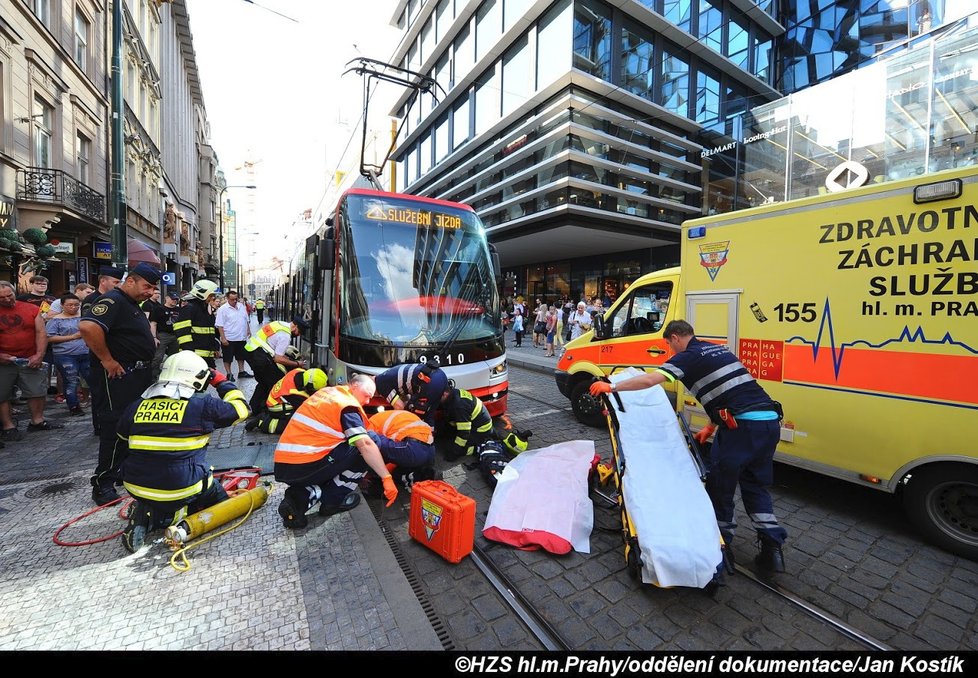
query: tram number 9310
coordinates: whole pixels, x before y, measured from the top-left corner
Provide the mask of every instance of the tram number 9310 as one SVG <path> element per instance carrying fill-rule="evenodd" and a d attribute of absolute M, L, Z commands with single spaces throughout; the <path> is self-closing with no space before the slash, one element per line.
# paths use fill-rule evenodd
<path fill-rule="evenodd" d="M 423 364 L 431 364 L 439 367 L 444 366 L 459 365 L 464 363 L 464 353 L 450 354 L 451 353 L 443 355 L 438 354 L 430 355 L 423 355 L 419 357 L 419 362 Z"/>

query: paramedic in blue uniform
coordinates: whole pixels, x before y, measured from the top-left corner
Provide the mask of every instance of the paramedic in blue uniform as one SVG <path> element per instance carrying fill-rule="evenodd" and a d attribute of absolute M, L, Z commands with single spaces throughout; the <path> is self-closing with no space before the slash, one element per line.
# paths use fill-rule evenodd
<path fill-rule="evenodd" d="M 378 395 L 382 396 L 396 409 L 409 411 L 421 417 L 429 426 L 434 426 L 435 413 L 449 385 L 447 375 L 440 368 L 418 363 L 397 365 L 376 376 L 375 381 Z"/>
<path fill-rule="evenodd" d="M 735 532 L 734 495 L 739 483 L 743 503 L 757 533 L 760 549 L 754 563 L 764 572 L 785 572 L 782 547 L 787 534 L 774 515 L 773 503 L 767 488 L 773 483 L 773 456 L 780 437 L 781 405 L 773 401 L 742 364 L 725 346 L 698 340 L 690 324 L 683 320 L 673 320 L 664 328 L 664 339 L 675 354 L 654 371 L 630 378 L 613 385 L 603 381 L 593 383 L 589 391 L 595 397 L 609 392 L 642 390 L 665 382 L 681 381 L 703 406 L 718 430 L 710 451 L 709 470 L 706 486 L 714 507 L 720 531 L 726 543 L 731 544 Z"/>
<path fill-rule="evenodd" d="M 118 436 L 128 442 L 128 454 L 122 468 L 124 487 L 135 500 L 128 524 L 121 537 L 124 548 L 132 554 L 142 546 L 148 533 L 158 528 L 169 526 L 175 514 L 185 507 L 190 515 L 223 501 L 228 496 L 222 485 L 213 478 L 206 456 L 210 435 L 216 429 L 228 427 L 247 418 L 248 410 L 243 393 L 221 373 L 210 368 L 204 358 L 184 349 L 164 361 L 159 379 L 126 408 L 118 421 Z M 209 384 L 214 386 L 219 398 L 203 394 Z"/>
<path fill-rule="evenodd" d="M 91 362 L 92 408 L 98 418 L 100 442 L 97 467 L 91 481 L 93 502 L 102 506 L 119 498 L 114 485 L 121 481 L 120 468 L 127 452 L 126 442 L 118 438 L 116 428 L 120 415 L 127 406 L 139 398 L 152 382 L 152 361 L 155 354 L 155 343 L 149 321 L 139 304 L 152 296 L 161 277 L 161 272 L 146 262 L 135 265 L 121 285 L 101 296 L 82 317 L 79 326 L 82 337 L 94 356 Z"/>

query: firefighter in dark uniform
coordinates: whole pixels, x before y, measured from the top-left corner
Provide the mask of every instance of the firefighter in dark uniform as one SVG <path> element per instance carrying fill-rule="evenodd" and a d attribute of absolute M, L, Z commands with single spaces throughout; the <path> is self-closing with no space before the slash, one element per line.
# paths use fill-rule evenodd
<path fill-rule="evenodd" d="M 125 270 L 116 267 L 104 266 L 99 269 L 98 288 L 86 297 L 81 306 L 81 312 L 82 318 L 89 313 L 93 305 L 97 303 L 100 298 L 120 285 L 122 279 L 125 275 Z M 90 380 L 89 386 L 92 402 L 97 402 L 99 397 L 98 392 L 101 387 L 97 381 Z M 91 413 L 94 433 L 97 437 L 100 433 L 97 409 L 93 406 Z M 98 357 L 90 351 L 90 365 L 98 364 Z"/>
<path fill-rule="evenodd" d="M 386 399 L 396 409 L 409 411 L 418 415 L 432 427 L 435 422 L 435 414 L 443 396 L 449 386 L 447 375 L 439 367 L 432 367 L 426 364 L 403 364 L 391 368 L 376 376 L 377 393 Z"/>
<path fill-rule="evenodd" d="M 266 410 L 262 415 L 258 423 L 258 430 L 265 433 L 276 434 L 281 433 L 297 408 L 310 396 L 320 389 L 327 386 L 327 375 L 323 370 L 316 368 L 307 369 L 296 368 L 291 370 L 274 385 L 270 392 L 265 404 Z"/>
<path fill-rule="evenodd" d="M 148 319 L 138 305 L 151 297 L 162 274 L 146 262 L 135 266 L 120 286 L 102 296 L 82 318 L 79 325 L 82 337 L 96 359 L 91 361 L 90 376 L 93 409 L 98 419 L 100 441 L 98 462 L 91 482 L 93 486 L 92 497 L 96 504 L 103 505 L 119 499 L 114 486 L 120 479 L 120 468 L 127 452 L 126 442 L 118 438 L 116 428 L 121 412 L 142 394 L 152 381 L 152 360 L 156 348 Z"/>
<path fill-rule="evenodd" d="M 493 423 L 490 415 L 480 399 L 464 389 L 449 388 L 442 397 L 442 404 L 445 428 L 441 429 L 454 434 L 449 444 L 449 448 L 445 455 L 446 460 L 453 461 L 462 456 L 474 454 L 478 447 L 485 441 L 494 437 Z"/>
<path fill-rule="evenodd" d="M 216 295 L 217 283 L 202 278 L 196 282 L 184 299 L 189 303 L 181 308 L 173 329 L 176 335 L 179 350 L 190 350 L 204 359 L 211 368 L 216 367 L 216 358 L 220 349 L 220 344 L 215 326 L 215 317 L 210 308 L 210 302 Z"/>
<path fill-rule="evenodd" d="M 683 320 L 673 320 L 664 328 L 663 335 L 674 355 L 654 371 L 639 375 L 614 384 L 598 381 L 591 385 L 590 392 L 594 396 L 615 391 L 641 390 L 668 381 L 680 380 L 704 407 L 717 433 L 710 451 L 706 487 L 714 507 L 719 529 L 728 548 L 735 534 L 734 496 L 739 483 L 743 503 L 756 532 L 760 551 L 755 560 L 758 569 L 767 573 L 785 572 L 782 547 L 788 532 L 777 522 L 768 488 L 773 483 L 773 456 L 780 438 L 781 405 L 770 398 L 742 364 L 725 346 L 699 340 L 690 324 Z M 702 443 L 711 431 L 705 429 L 696 435 Z"/>
<path fill-rule="evenodd" d="M 129 523 L 122 536 L 122 544 L 131 553 L 141 548 L 149 531 L 171 525 L 175 517 L 195 513 L 226 499 L 227 495 L 220 482 L 215 481 L 206 460 L 206 451 L 211 433 L 216 429 L 228 427 L 245 419 L 248 411 L 243 393 L 221 373 L 209 368 L 204 359 L 189 351 L 180 351 L 164 361 L 159 379 L 130 404 L 119 419 L 118 435 L 128 443 L 129 453 L 122 467 L 123 486 L 136 501 L 131 511 Z M 214 386 L 220 398 L 200 395 L 209 384 Z"/>
<path fill-rule="evenodd" d="M 301 316 L 295 315 L 291 324 L 280 321 L 273 321 L 261 327 L 245 344 L 246 360 L 251 368 L 257 382 L 249 404 L 252 412 L 252 418 L 246 428 L 253 431 L 264 411 L 267 397 L 274 385 L 291 369 L 305 367 L 305 363 L 297 357 L 289 357 L 288 351 L 292 338 L 298 336 L 309 328 L 309 324 Z"/>

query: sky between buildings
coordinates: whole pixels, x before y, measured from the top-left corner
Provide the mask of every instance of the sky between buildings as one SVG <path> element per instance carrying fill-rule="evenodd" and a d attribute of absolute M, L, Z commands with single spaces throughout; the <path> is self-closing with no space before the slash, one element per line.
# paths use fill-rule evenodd
<path fill-rule="evenodd" d="M 362 113 L 362 78 L 354 74 L 342 76 L 348 61 L 363 56 L 387 62 L 395 48 L 400 34 L 389 24 L 396 0 L 255 0 L 187 0 L 196 57 L 214 146 L 230 186 L 256 184 L 253 196 L 245 189 L 229 189 L 225 194 L 237 213 L 239 233 L 244 236 L 239 257 L 244 267 L 264 268 L 271 257 L 292 254 L 280 251 L 285 233 L 304 210 L 315 208 L 334 171 L 356 169 L 338 165 L 347 147 L 358 149 L 361 136 L 356 128 Z M 387 114 L 398 91 L 390 85 L 371 104 L 371 117 Z"/>

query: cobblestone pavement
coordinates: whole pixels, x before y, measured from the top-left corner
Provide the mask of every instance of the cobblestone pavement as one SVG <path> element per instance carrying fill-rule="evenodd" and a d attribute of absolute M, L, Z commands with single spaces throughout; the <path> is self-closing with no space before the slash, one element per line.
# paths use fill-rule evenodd
<path fill-rule="evenodd" d="M 62 430 L 27 435 L 26 439 L 0 449 L 0 512 L 5 547 L 0 554 L 0 650 L 125 650 L 136 649 L 277 650 L 399 650 L 409 647 L 435 650 L 441 647 L 366 506 L 326 519 L 311 515 L 309 529 L 295 532 L 284 530 L 275 508 L 285 486 L 273 483 L 268 503 L 238 529 L 190 551 L 191 570 L 180 573 L 169 566 L 171 552 L 160 542 L 129 556 L 116 538 L 100 543 L 72 548 L 56 545 L 51 537 L 62 524 L 92 508 L 88 479 L 95 464 L 97 444 L 87 417 L 67 418 L 55 404 L 49 403 L 48 419 L 65 424 Z M 116 509 L 100 511 L 63 531 L 61 540 L 79 542 L 113 534 L 126 525 Z M 226 447 L 255 439 L 239 426 L 213 435 L 212 448 Z M 254 381 L 243 380 L 240 385 L 249 392 Z"/>
<path fill-rule="evenodd" d="M 904 650 L 977 650 L 978 564 L 947 554 L 921 541 L 904 520 L 899 504 L 892 497 L 778 464 L 774 492 L 776 510 L 791 536 L 786 552 L 789 573 L 777 579 L 784 588 L 891 647 Z M 492 492 L 476 471 L 467 471 L 463 463 L 440 462 L 448 481 L 477 500 L 477 541 L 524 595 L 575 649 L 720 650 L 820 650 L 859 649 L 859 645 L 741 576 L 733 576 L 714 602 L 701 591 L 640 586 L 625 573 L 617 511 L 596 504 L 590 555 L 574 553 L 563 556 L 521 551 L 485 540 L 480 534 Z M 504 609 L 486 581 L 468 559 L 454 567 L 404 535 L 404 515 L 388 511 L 387 519 L 402 537 L 400 546 L 417 572 L 457 649 L 529 649 L 537 647 L 520 623 Z M 608 434 L 578 423 L 554 383 L 549 360 L 519 361 L 528 351 L 511 351 L 509 415 L 515 426 L 533 430 L 532 448 L 572 439 L 592 439 L 604 459 L 611 455 Z M 742 540 L 734 545 L 742 564 L 750 566 L 755 546 Z M 748 518 L 741 511 L 737 522 L 749 526 Z M 514 366 L 518 363 L 533 367 L 533 371 Z"/>
<path fill-rule="evenodd" d="M 160 544 L 128 556 L 117 540 L 76 548 L 57 547 L 51 538 L 58 527 L 91 507 L 88 480 L 97 453 L 88 418 L 68 418 L 64 407 L 49 403 L 48 419 L 67 425 L 63 430 L 30 434 L 0 450 L 0 520 L 5 538 L 0 567 L 0 649 L 425 649 L 442 647 L 410 590 L 366 504 L 328 520 L 311 515 L 307 531 L 285 532 L 274 509 L 283 487 L 273 484 L 270 501 L 245 526 L 190 553 L 191 571 L 180 574 L 168 566 L 169 552 Z M 907 524 L 895 498 L 785 466 L 776 467 L 775 510 L 791 534 L 786 553 L 789 572 L 777 581 L 785 588 L 892 647 L 904 650 L 978 650 L 978 565 L 924 544 Z M 575 649 L 714 650 L 854 650 L 858 645 L 740 576 L 732 577 L 715 602 L 700 591 L 639 586 L 625 573 L 617 512 L 596 505 L 590 555 L 523 552 L 484 540 L 479 533 L 492 496 L 487 484 L 463 462 L 439 462 L 449 482 L 477 500 L 477 540 L 492 560 Z M 538 650 L 537 644 L 469 560 L 453 566 L 406 536 L 407 493 L 395 506 L 382 511 L 383 520 L 445 630 L 444 644 L 455 649 Z M 537 348 L 535 370 L 511 367 L 510 415 L 516 427 L 532 429 L 534 448 L 572 439 L 593 439 L 601 456 L 611 456 L 607 433 L 576 423 L 566 400 L 556 391 L 550 365 Z M 62 539 L 81 541 L 121 530 L 123 520 L 104 510 L 65 530 Z M 215 449 L 267 439 L 235 427 L 212 437 Z M 753 546 L 745 541 L 733 545 L 743 565 L 751 561 Z M 512 351 L 511 366 L 530 351 Z"/>

